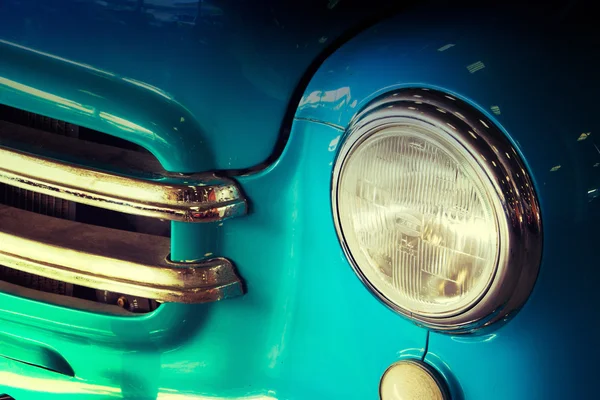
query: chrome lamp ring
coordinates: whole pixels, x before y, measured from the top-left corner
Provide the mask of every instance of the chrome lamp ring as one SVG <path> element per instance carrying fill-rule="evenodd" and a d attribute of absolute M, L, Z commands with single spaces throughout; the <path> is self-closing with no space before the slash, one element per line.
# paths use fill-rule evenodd
<path fill-rule="evenodd" d="M 434 330 L 455 333 L 471 333 L 501 320 L 506 320 L 524 305 L 532 290 L 538 275 L 542 251 L 542 224 L 539 205 L 532 181 L 520 156 L 505 134 L 485 115 L 465 102 L 440 91 L 422 88 L 410 88 L 389 92 L 371 101 L 351 122 L 345 134 L 333 168 L 331 191 L 333 214 L 336 231 L 344 252 L 356 274 L 369 290 L 388 307 L 422 325 Z M 494 190 L 492 194 L 499 234 L 499 246 L 495 273 L 487 288 L 475 302 L 453 314 L 437 316 L 414 313 L 390 300 L 368 280 L 357 263 L 346 241 L 339 213 L 339 186 L 344 166 L 350 155 L 368 138 L 387 128 L 406 125 L 425 127 L 436 132 L 443 139 L 461 147 L 481 169 Z"/>

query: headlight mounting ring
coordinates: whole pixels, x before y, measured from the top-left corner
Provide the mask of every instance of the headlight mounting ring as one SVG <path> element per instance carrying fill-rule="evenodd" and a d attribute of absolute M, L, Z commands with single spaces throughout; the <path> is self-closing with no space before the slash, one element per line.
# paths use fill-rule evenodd
<path fill-rule="evenodd" d="M 452 333 L 473 332 L 501 320 L 506 320 L 521 308 L 531 293 L 537 277 L 541 259 L 542 245 L 542 224 L 539 205 L 532 180 L 523 161 L 511 142 L 500 128 L 476 108 L 453 96 L 436 90 L 423 88 L 411 88 L 392 91 L 373 100 L 354 117 L 344 136 L 333 170 L 331 192 L 335 227 L 343 249 L 352 267 L 365 286 L 380 300 L 395 311 L 430 329 Z M 338 204 L 338 189 L 344 162 L 351 151 L 374 132 L 407 121 L 419 122 L 435 128 L 463 146 L 485 172 L 491 183 L 500 205 L 497 215 L 505 220 L 505 257 L 498 261 L 504 263 L 504 268 L 498 269 L 491 285 L 476 304 L 456 315 L 437 317 L 419 315 L 399 306 L 387 298 L 364 276 L 347 245 L 341 225 Z"/>

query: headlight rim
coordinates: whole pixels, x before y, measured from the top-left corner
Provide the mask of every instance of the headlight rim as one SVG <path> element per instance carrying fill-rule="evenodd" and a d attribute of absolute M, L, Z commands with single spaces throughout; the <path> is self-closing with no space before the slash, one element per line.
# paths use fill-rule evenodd
<path fill-rule="evenodd" d="M 505 133 L 479 110 L 454 96 L 436 90 L 423 88 L 403 88 L 382 95 L 372 101 L 354 118 L 343 136 L 333 169 L 331 184 L 331 197 L 335 228 L 344 252 L 351 266 L 361 281 L 379 300 L 398 313 L 434 330 L 450 332 L 472 332 L 501 319 L 506 319 L 523 305 L 532 291 L 541 263 L 542 237 L 542 223 L 539 205 L 532 180 L 523 161 Z M 494 198 L 497 227 L 505 232 L 500 232 L 500 254 L 490 286 L 478 296 L 478 300 L 460 314 L 434 317 L 416 314 L 399 306 L 388 298 L 367 279 L 355 260 L 345 240 L 338 208 L 338 187 L 344 165 L 351 151 L 369 137 L 386 128 L 410 120 L 425 123 L 444 133 L 443 139 L 454 141 L 468 152 L 483 170 L 494 189 L 493 195 L 498 197 L 499 209 Z M 515 220 L 520 214 L 521 220 Z"/>

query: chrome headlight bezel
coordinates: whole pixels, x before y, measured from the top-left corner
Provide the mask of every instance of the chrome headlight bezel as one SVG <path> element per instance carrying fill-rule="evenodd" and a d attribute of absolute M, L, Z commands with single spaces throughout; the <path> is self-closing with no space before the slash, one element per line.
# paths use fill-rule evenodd
<path fill-rule="evenodd" d="M 333 169 L 331 193 L 335 227 L 344 252 L 356 274 L 370 291 L 385 304 L 397 312 L 431 329 L 454 332 L 471 332 L 501 319 L 505 319 L 525 303 L 535 283 L 540 265 L 542 244 L 542 226 L 539 206 L 532 181 L 521 158 L 504 133 L 480 111 L 453 96 L 431 89 L 414 88 L 397 90 L 383 95 L 369 103 L 352 121 L 343 138 Z M 481 293 L 477 301 L 458 313 L 439 316 L 417 314 L 387 298 L 373 283 L 369 281 L 356 261 L 345 239 L 338 207 L 339 197 L 338 188 L 344 166 L 350 154 L 368 138 L 384 129 L 400 125 L 425 126 L 436 131 L 440 138 L 451 141 L 463 149 L 485 173 L 493 190 L 495 211 L 500 242 L 495 274 L 486 291 Z"/>

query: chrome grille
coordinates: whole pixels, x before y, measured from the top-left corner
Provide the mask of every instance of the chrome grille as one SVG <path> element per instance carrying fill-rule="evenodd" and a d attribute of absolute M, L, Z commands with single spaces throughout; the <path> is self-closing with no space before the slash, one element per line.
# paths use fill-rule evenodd
<path fill-rule="evenodd" d="M 76 204 L 70 201 L 24 189 L 0 183 L 0 204 L 44 215 L 65 219 L 74 220 Z M 75 138 L 78 137 L 79 127 L 75 125 L 22 110 L 6 107 L 0 107 L 2 119 L 57 135 Z M 68 283 L 45 277 L 32 274 L 0 265 L 0 279 L 10 283 L 40 291 L 69 296 L 73 295 L 73 284 Z"/>
<path fill-rule="evenodd" d="M 118 216 L 135 227 L 139 226 L 139 218 L 154 218 L 193 223 L 212 222 L 246 214 L 247 205 L 236 183 L 229 179 L 220 178 L 211 173 L 186 175 L 167 173 L 148 152 L 136 152 L 133 144 L 120 148 L 80 139 L 86 129 L 17 110 L 9 114 L 8 121 L 0 121 L 0 205 L 0 236 L 0 276 L 6 281 L 35 289 L 69 295 L 81 285 L 99 298 L 112 298 L 109 291 L 144 297 L 161 302 L 208 302 L 242 294 L 242 284 L 230 261 L 220 257 L 187 263 L 175 263 L 168 260 L 170 243 L 168 238 L 141 233 L 138 229 L 129 232 L 98 226 L 88 225 L 86 213 L 92 209 Z M 151 226 L 149 231 L 160 232 L 160 227 Z"/>
<path fill-rule="evenodd" d="M 0 203 L 21 209 L 59 218 L 70 219 L 75 219 L 75 203 L 71 202 L 51 196 L 3 184 L 0 183 Z M 0 106 L 0 114 L 3 121 L 11 122 L 17 124 L 57 135 L 74 138 L 79 137 L 79 127 L 76 125 L 22 110 L 4 106 Z"/>

